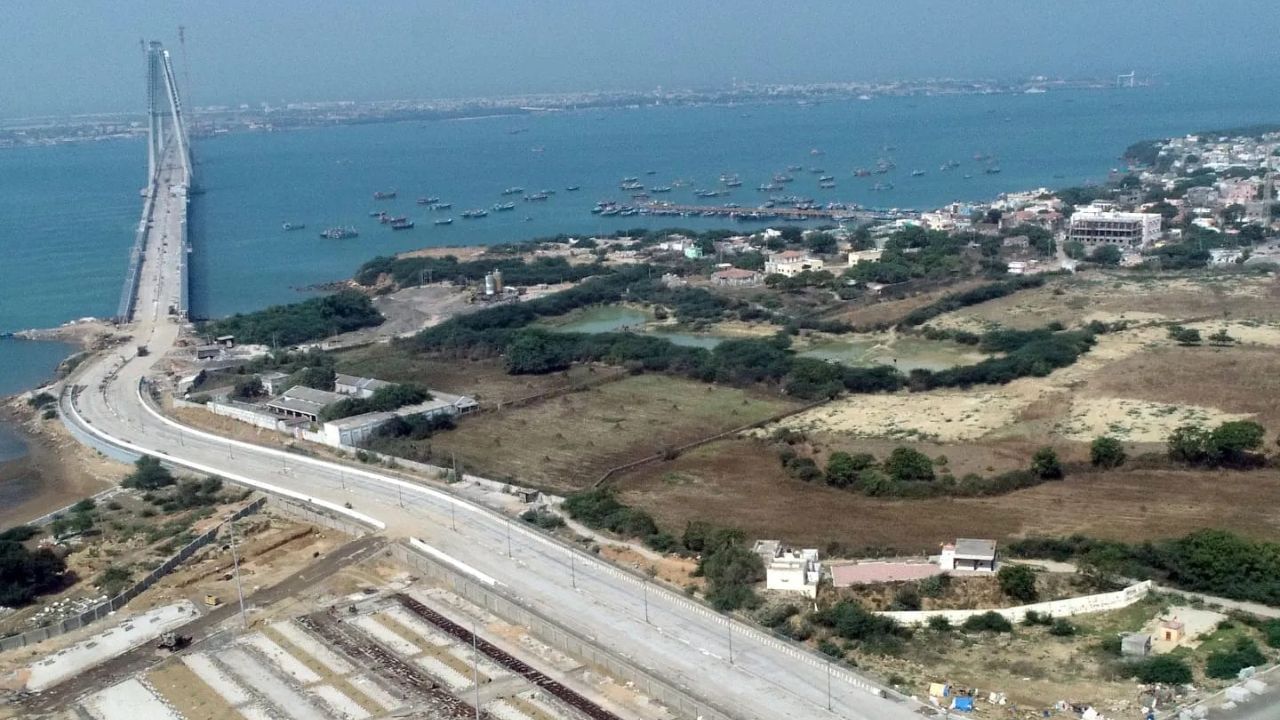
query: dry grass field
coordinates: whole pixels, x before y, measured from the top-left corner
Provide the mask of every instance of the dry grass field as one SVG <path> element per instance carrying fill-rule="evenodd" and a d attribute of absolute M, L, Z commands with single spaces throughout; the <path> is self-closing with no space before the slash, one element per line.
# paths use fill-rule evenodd
<path fill-rule="evenodd" d="M 595 481 L 606 469 L 714 434 L 762 420 L 796 406 L 787 399 L 654 374 L 635 376 L 518 408 L 464 418 L 455 430 L 437 434 L 428 441 L 436 457 L 447 458 L 453 452 L 469 471 L 497 479 L 510 478 L 556 491 L 579 489 Z"/>
<path fill-rule="evenodd" d="M 500 359 L 478 360 L 432 358 L 383 344 L 345 351 L 337 354 L 337 368 L 339 372 L 377 378 L 391 382 L 415 382 L 436 390 L 475 397 L 483 404 L 508 402 L 540 393 L 595 380 L 599 374 L 615 374 L 617 370 L 592 366 L 577 366 L 567 371 L 540 375 L 507 375 Z"/>
<path fill-rule="evenodd" d="M 752 439 L 732 439 L 705 446 L 669 462 L 644 467 L 611 482 L 622 491 L 622 500 L 651 512 L 666 529 L 679 532 L 689 520 L 703 519 L 738 527 L 750 537 L 778 537 L 792 543 L 823 547 L 835 541 L 846 548 L 889 548 L 905 552 L 934 551 L 940 542 L 960 536 L 991 537 L 1002 541 L 1030 535 L 1058 535 L 1076 533 L 1130 541 L 1171 537 L 1205 527 L 1221 527 L 1259 538 L 1274 538 L 1280 530 L 1280 471 L 1218 472 L 1133 468 L 1109 472 L 1071 471 L 1066 479 L 992 498 L 897 500 L 870 498 L 854 492 L 801 482 L 787 476 L 766 443 Z M 966 463 L 963 445 L 953 448 L 933 446 L 921 449 L 945 453 L 953 464 Z"/>

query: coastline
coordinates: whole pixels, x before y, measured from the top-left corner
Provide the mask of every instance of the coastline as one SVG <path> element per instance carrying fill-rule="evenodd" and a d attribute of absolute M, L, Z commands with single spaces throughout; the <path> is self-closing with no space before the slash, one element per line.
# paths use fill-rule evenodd
<path fill-rule="evenodd" d="M 65 431 L 58 420 L 42 420 L 35 410 L 27 408 L 24 401 L 12 398 L 0 408 L 0 421 L 13 430 L 26 445 L 26 455 L 0 464 L 0 529 L 28 522 L 107 488 L 125 474 L 125 466 L 106 459 L 81 445 Z"/>

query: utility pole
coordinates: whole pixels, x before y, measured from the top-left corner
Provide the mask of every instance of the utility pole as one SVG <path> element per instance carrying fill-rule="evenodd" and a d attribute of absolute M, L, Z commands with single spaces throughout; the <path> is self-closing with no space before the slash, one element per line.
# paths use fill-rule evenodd
<path fill-rule="evenodd" d="M 511 522 L 509 517 L 506 522 L 507 547 L 508 551 L 508 557 L 511 558 L 513 557 L 512 549 L 511 532 Z"/>
<path fill-rule="evenodd" d="M 728 619 L 728 638 L 729 658 L 729 662 L 732 666 L 734 663 L 733 645 L 732 624 L 732 619 Z"/>
<path fill-rule="evenodd" d="M 235 530 L 235 522 L 233 518 L 228 523 L 230 529 L 231 539 L 231 547 L 233 555 L 233 561 L 240 615 L 241 615 L 243 627 L 248 628 L 247 616 L 245 608 L 244 599 L 239 567 L 237 541 Z"/>
<path fill-rule="evenodd" d="M 475 622 L 473 619 L 472 624 L 473 654 L 473 683 L 475 691 L 475 713 L 476 720 L 480 720 L 481 714 L 480 691 L 478 679 L 478 645 Z"/>
<path fill-rule="evenodd" d="M 827 708 L 829 712 L 832 711 L 832 701 L 831 678 L 831 662 L 829 659 L 827 662 Z"/>
<path fill-rule="evenodd" d="M 571 550 L 570 556 L 571 574 L 571 578 L 572 586 L 575 590 L 577 589 L 576 580 L 576 556 Z"/>
<path fill-rule="evenodd" d="M 647 589 L 649 584 L 647 580 L 643 584 L 644 610 L 645 620 L 646 624 L 651 624 L 650 621 Z"/>

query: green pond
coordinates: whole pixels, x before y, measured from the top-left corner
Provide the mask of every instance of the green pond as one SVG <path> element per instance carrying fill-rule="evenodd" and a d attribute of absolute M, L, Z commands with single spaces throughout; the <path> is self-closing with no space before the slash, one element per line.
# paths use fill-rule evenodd
<path fill-rule="evenodd" d="M 959 344 L 912 337 L 897 337 L 881 334 L 819 343 L 797 354 L 801 356 L 833 361 L 853 366 L 891 365 L 906 373 L 914 369 L 942 370 L 979 361 L 985 357 L 971 348 Z M 666 339 L 677 345 L 712 349 L 726 338 L 721 336 L 666 330 L 645 325 L 654 321 L 653 315 L 643 310 L 619 306 L 598 306 L 573 311 L 544 325 L 554 332 L 603 333 L 631 330 Z"/>

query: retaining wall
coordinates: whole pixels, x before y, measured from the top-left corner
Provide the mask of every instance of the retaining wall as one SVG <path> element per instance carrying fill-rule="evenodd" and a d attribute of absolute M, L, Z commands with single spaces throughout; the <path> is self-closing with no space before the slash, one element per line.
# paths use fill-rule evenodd
<path fill-rule="evenodd" d="M 889 617 L 903 624 L 916 625 L 925 623 L 931 616 L 944 616 L 953 624 L 960 624 L 970 617 L 993 611 L 1015 623 L 1020 622 L 1030 611 L 1053 617 L 1064 617 L 1113 610 L 1129 606 L 1146 596 L 1152 589 L 1152 581 L 1142 581 L 1120 591 L 1032 604 L 1008 608 L 960 610 L 912 611 L 886 611 L 877 614 Z"/>
<path fill-rule="evenodd" d="M 611 652 L 604 650 L 578 635 L 554 623 L 540 614 L 517 603 L 495 590 L 463 576 L 457 572 L 411 549 L 402 542 L 392 546 L 393 555 L 411 567 L 438 582 L 449 590 L 511 623 L 527 628 L 537 639 L 620 681 L 632 684 L 637 691 L 666 706 L 675 716 L 692 720 L 734 720 L 734 716 L 710 705 Z"/>
<path fill-rule="evenodd" d="M 342 532 L 355 537 L 363 536 L 371 532 L 369 527 L 349 519 L 345 518 L 293 501 L 269 494 L 266 499 L 267 504 L 274 510 L 291 516 L 303 522 L 328 528 Z"/>
<path fill-rule="evenodd" d="M 199 549 L 215 540 L 226 520 L 191 541 L 140 580 L 116 595 L 75 616 L 65 618 L 50 625 L 0 639 L 0 651 L 7 651 L 46 640 L 84 627 L 95 621 L 110 615 L 149 588 L 162 577 L 172 571 L 188 559 Z M 264 497 L 260 497 L 252 503 L 233 514 L 228 520 L 237 520 L 260 510 L 268 500 Z"/>

